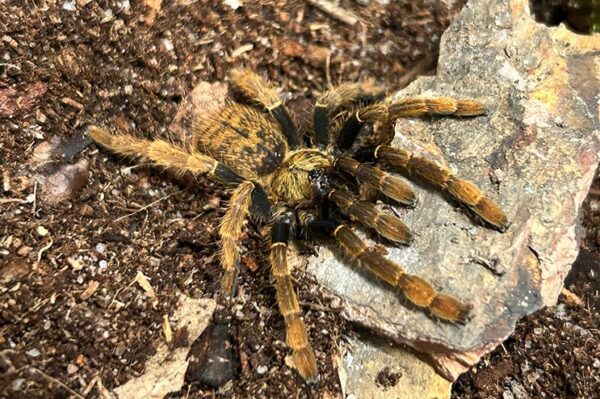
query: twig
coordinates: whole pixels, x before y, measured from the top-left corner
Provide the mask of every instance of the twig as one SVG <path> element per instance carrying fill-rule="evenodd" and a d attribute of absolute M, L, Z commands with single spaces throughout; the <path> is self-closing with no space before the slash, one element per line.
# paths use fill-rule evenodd
<path fill-rule="evenodd" d="M 176 195 L 186 190 L 187 189 L 183 189 L 178 191 L 164 196 L 150 203 L 131 213 L 120 217 L 114 220 L 114 222 L 116 222 L 141 212 L 155 205 L 160 202 L 165 200 L 174 195 Z"/>
<path fill-rule="evenodd" d="M 32 209 L 32 215 L 36 216 L 35 215 L 36 211 L 37 193 L 37 181 L 35 181 L 34 186 L 33 198 Z"/>
<path fill-rule="evenodd" d="M 359 23 L 359 18 L 353 13 L 347 10 L 341 8 L 327 0 L 307 0 L 308 3 L 318 8 L 332 17 L 338 20 L 351 26 L 354 26 L 358 21 Z"/>
<path fill-rule="evenodd" d="M 13 203 L 23 203 L 21 204 L 27 203 L 27 201 L 22 199 L 14 198 L 8 198 L 4 199 L 0 199 L 0 204 Z"/>
<path fill-rule="evenodd" d="M 327 54 L 325 65 L 326 78 L 329 89 L 330 88 L 333 86 L 332 83 L 330 70 L 331 60 L 331 52 L 330 50 Z"/>
<path fill-rule="evenodd" d="M 52 377 L 41 370 L 33 366 L 28 366 L 26 367 L 38 373 L 47 380 L 53 383 L 57 384 L 65 389 L 71 394 L 80 399 L 86 399 L 82 395 L 65 384 L 61 381 L 53 377 Z"/>

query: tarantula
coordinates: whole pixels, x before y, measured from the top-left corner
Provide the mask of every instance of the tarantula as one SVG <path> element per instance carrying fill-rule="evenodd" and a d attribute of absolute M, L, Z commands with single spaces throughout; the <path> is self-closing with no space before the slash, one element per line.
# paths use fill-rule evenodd
<path fill-rule="evenodd" d="M 177 172 L 205 175 L 232 189 L 230 204 L 220 224 L 221 263 L 223 268 L 222 290 L 233 295 L 240 261 L 239 239 L 249 216 L 261 224 L 270 226 L 266 238 L 270 240 L 270 265 L 275 284 L 277 302 L 285 323 L 287 344 L 291 348 L 293 362 L 302 377 L 309 382 L 317 377 L 317 365 L 294 289 L 287 259 L 288 242 L 302 232 L 304 237 L 328 237 L 337 241 L 345 254 L 391 286 L 399 288 L 410 302 L 443 320 L 460 323 L 468 321 L 470 307 L 451 295 L 438 292 L 423 278 L 405 272 L 402 266 L 387 259 L 374 246 L 369 246 L 336 216 L 332 216 L 330 208 L 371 229 L 389 241 L 406 244 L 412 240 L 410 231 L 398 217 L 380 210 L 372 201 L 356 195 L 351 189 L 366 187 L 388 199 L 413 207 L 417 199 L 411 188 L 398 177 L 359 160 L 369 159 L 423 180 L 448 193 L 494 228 L 504 232 L 508 225 L 507 218 L 499 206 L 471 183 L 454 176 L 447 167 L 406 149 L 391 147 L 389 137 L 377 146 L 355 148 L 363 125 L 380 124 L 389 132 L 396 118 L 433 115 L 477 116 L 486 112 L 479 102 L 446 97 L 389 99 L 384 100 L 376 86 L 357 83 L 346 83 L 332 88 L 319 96 L 313 112 L 314 127 L 307 139 L 299 134 L 295 123 L 273 84 L 248 69 L 235 69 L 230 74 L 231 89 L 245 102 L 229 100 L 216 112 L 200 116 L 193 123 L 191 144 L 186 145 L 163 139 L 151 140 L 94 126 L 90 127 L 89 134 L 96 142 L 117 154 L 137 158 Z M 332 123 L 341 110 L 349 110 L 341 123 Z"/>

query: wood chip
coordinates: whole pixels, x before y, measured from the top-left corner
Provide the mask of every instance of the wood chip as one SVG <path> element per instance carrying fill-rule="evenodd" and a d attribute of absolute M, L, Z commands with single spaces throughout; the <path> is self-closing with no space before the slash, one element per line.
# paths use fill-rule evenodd
<path fill-rule="evenodd" d="M 11 190 L 11 185 L 9 171 L 6 169 L 2 171 L 2 175 L 3 191 L 6 192 L 10 192 Z"/>
<path fill-rule="evenodd" d="M 78 271 L 82 269 L 83 269 L 83 265 L 80 259 L 72 257 L 68 257 L 66 261 L 71 266 L 74 271 Z"/>
<path fill-rule="evenodd" d="M 173 335 L 171 327 L 168 316 L 167 314 L 163 315 L 163 321 L 162 325 L 166 343 L 169 344 L 171 343 L 173 339 Z"/>
<path fill-rule="evenodd" d="M 88 285 L 86 289 L 81 293 L 80 298 L 80 299 L 84 301 L 90 298 L 97 289 L 99 287 L 100 283 L 94 280 L 92 280 Z"/>
<path fill-rule="evenodd" d="M 157 15 L 160 11 L 161 10 L 162 0 L 142 0 L 142 1 L 149 9 L 145 19 L 145 22 L 149 25 L 153 24 L 154 21 Z"/>
<path fill-rule="evenodd" d="M 157 306 L 158 302 L 158 300 L 154 291 L 148 280 L 148 278 L 140 271 L 138 271 L 135 278 L 135 282 L 137 282 L 144 291 L 148 297 L 152 299 L 152 305 L 154 309 Z"/>
<path fill-rule="evenodd" d="M 81 110 L 85 107 L 82 104 L 68 97 L 64 97 L 60 100 L 62 104 L 68 105 L 79 110 Z"/>
<path fill-rule="evenodd" d="M 231 55 L 232 58 L 236 58 L 245 53 L 252 50 L 254 47 L 254 45 L 250 43 L 251 44 L 246 44 L 239 47 L 232 52 Z"/>
<path fill-rule="evenodd" d="M 332 17 L 338 20 L 351 26 L 353 26 L 358 23 L 359 19 L 355 14 L 350 11 L 346 10 L 331 2 L 326 0 L 308 0 L 308 3 L 318 8 Z"/>

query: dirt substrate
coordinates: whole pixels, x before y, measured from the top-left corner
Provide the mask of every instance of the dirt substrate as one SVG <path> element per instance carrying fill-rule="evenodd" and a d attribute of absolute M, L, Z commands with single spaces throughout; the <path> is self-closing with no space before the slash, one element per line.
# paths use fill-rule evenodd
<path fill-rule="evenodd" d="M 153 137 L 163 134 L 182 99 L 199 81 L 222 81 L 231 67 L 243 64 L 258 70 L 283 87 L 293 109 L 299 110 L 329 83 L 373 77 L 394 91 L 404 85 L 418 72 L 430 72 L 441 32 L 448 22 L 449 13 L 424 2 L 396 1 L 384 6 L 377 2 L 340 1 L 342 6 L 355 12 L 361 23 L 351 27 L 303 2 L 246 2 L 234 11 L 231 1 L 146 1 L 150 6 L 134 1 L 45 0 L 33 2 L 11 1 L 0 3 L 0 173 L 0 396 L 15 398 L 98 396 L 144 372 L 144 364 L 163 338 L 163 315 L 173 314 L 177 292 L 194 297 L 218 297 L 219 277 L 217 230 L 227 196 L 221 187 L 205 181 L 178 181 L 159 171 L 135 167 L 86 144 L 79 136 L 83 125 L 96 123 L 130 127 Z M 232 383 L 217 392 L 192 381 L 171 397 L 336 397 L 341 393 L 336 364 L 338 338 L 354 332 L 322 298 L 316 285 L 299 269 L 294 276 L 320 366 L 321 383 L 308 388 L 285 363 L 284 325 L 276 307 L 260 234 L 253 225 L 246 235 L 238 301 L 231 328 L 236 358 L 243 359 Z M 591 304 L 597 293 L 598 272 L 593 278 L 585 272 L 574 280 L 573 291 L 590 304 L 550 309 L 524 321 L 504 351 L 492 354 L 477 371 L 458 381 L 456 397 L 501 397 L 514 380 L 528 390 L 531 383 L 560 396 L 568 383 L 587 393 L 598 374 L 598 310 Z M 139 270 L 148 277 L 160 300 L 155 308 L 134 279 Z M 61 181 L 70 193 L 46 191 L 49 175 Z M 530 374 L 545 370 L 545 360 L 557 371 L 527 383 Z M 558 347 L 534 362 L 535 350 L 549 350 L 551 342 Z M 58 143 L 49 159 L 48 143 Z M 487 371 L 501 377 L 480 378 Z"/>

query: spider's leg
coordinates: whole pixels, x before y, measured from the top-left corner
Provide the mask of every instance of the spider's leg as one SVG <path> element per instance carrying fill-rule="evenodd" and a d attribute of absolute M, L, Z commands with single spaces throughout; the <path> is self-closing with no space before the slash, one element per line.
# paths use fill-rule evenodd
<path fill-rule="evenodd" d="M 434 315 L 442 319 L 453 322 L 463 323 L 468 320 L 471 307 L 464 304 L 453 296 L 437 292 L 428 282 L 417 276 L 406 273 L 402 266 L 382 256 L 375 247 L 370 247 L 364 242 L 347 226 L 326 220 L 313 220 L 308 222 L 307 229 L 309 234 L 322 235 L 327 234 L 331 237 L 335 238 L 345 252 L 360 265 L 364 267 L 387 283 L 402 290 L 407 299 L 416 306 L 427 309 Z"/>
<path fill-rule="evenodd" d="M 291 271 L 287 261 L 287 254 L 288 242 L 292 235 L 295 225 L 295 215 L 290 211 L 286 211 L 277 218 L 271 232 L 270 262 L 272 274 L 275 280 L 277 301 L 279 309 L 285 320 L 287 345 L 292 349 L 293 362 L 302 377 L 309 382 L 317 379 L 317 367 L 314 352 L 309 342 L 305 324 L 301 316 L 301 312 L 292 282 Z"/>
<path fill-rule="evenodd" d="M 383 212 L 372 203 L 358 199 L 347 189 L 332 189 L 328 194 L 328 198 L 337 205 L 341 212 L 347 215 L 353 220 L 357 220 L 362 224 L 374 230 L 384 237 L 392 241 L 407 244 L 412 241 L 412 235 L 408 227 L 396 216 L 388 213 Z"/>
<path fill-rule="evenodd" d="M 313 118 L 316 137 L 316 142 L 319 147 L 324 148 L 328 146 L 330 142 L 329 131 L 330 118 L 335 111 L 358 101 L 376 99 L 383 94 L 383 88 L 369 81 L 359 83 L 343 83 L 328 90 L 319 96 L 315 105 Z"/>
<path fill-rule="evenodd" d="M 230 72 L 231 83 L 234 89 L 248 99 L 258 104 L 266 109 L 280 125 L 282 130 L 291 149 L 296 149 L 302 144 L 295 124 L 290 114 L 282 100 L 278 96 L 277 89 L 273 84 L 254 72 L 248 69 L 235 69 Z"/>
<path fill-rule="evenodd" d="M 340 150 L 345 151 L 351 148 L 364 124 L 378 121 L 388 125 L 397 119 L 403 117 L 415 117 L 427 115 L 441 115 L 474 116 L 485 114 L 486 110 L 482 104 L 474 100 L 469 100 L 457 99 L 449 97 L 409 97 L 407 98 L 377 103 L 360 108 L 351 116 L 346 120 L 340 131 L 336 145 Z"/>
<path fill-rule="evenodd" d="M 409 97 L 393 101 L 388 105 L 391 121 L 401 117 L 413 117 L 427 115 L 445 115 L 468 116 L 474 116 L 486 114 L 486 108 L 479 102 L 469 99 L 458 99 L 450 97 Z"/>
<path fill-rule="evenodd" d="M 267 218 L 270 205 L 268 198 L 261 187 L 250 181 L 243 181 L 233 192 L 230 199 L 230 204 L 219 226 L 219 233 L 221 241 L 221 264 L 224 270 L 222 280 L 222 288 L 225 293 L 229 295 L 233 295 L 240 262 L 240 255 L 238 245 L 238 241 L 243 231 L 244 226 L 250 213 L 254 213 L 257 218 L 263 220 Z"/>
<path fill-rule="evenodd" d="M 139 138 L 131 134 L 117 133 L 113 134 L 103 128 L 92 126 L 88 130 L 89 136 L 99 144 L 117 154 L 127 157 L 140 158 L 156 166 L 163 167 L 181 174 L 188 173 L 206 175 L 212 179 L 229 186 L 236 186 L 244 180 L 233 170 L 212 158 L 197 151 L 190 151 L 186 148 L 165 140 L 151 140 Z"/>
<path fill-rule="evenodd" d="M 405 205 L 414 206 L 416 202 L 416 197 L 411 187 L 401 179 L 383 171 L 378 168 L 361 163 L 347 156 L 344 155 L 336 159 L 334 166 L 337 170 L 348 174 L 355 177 L 361 184 L 367 184 L 376 189 L 388 197 L 393 199 Z"/>
<path fill-rule="evenodd" d="M 375 149 L 373 154 L 374 158 L 399 169 L 412 176 L 419 176 L 439 189 L 446 191 L 454 198 L 471 209 L 477 215 L 500 231 L 505 231 L 508 227 L 509 223 L 506 215 L 498 204 L 481 192 L 475 184 L 457 177 L 444 165 L 416 154 L 407 150 L 388 146 L 380 146 Z"/>

